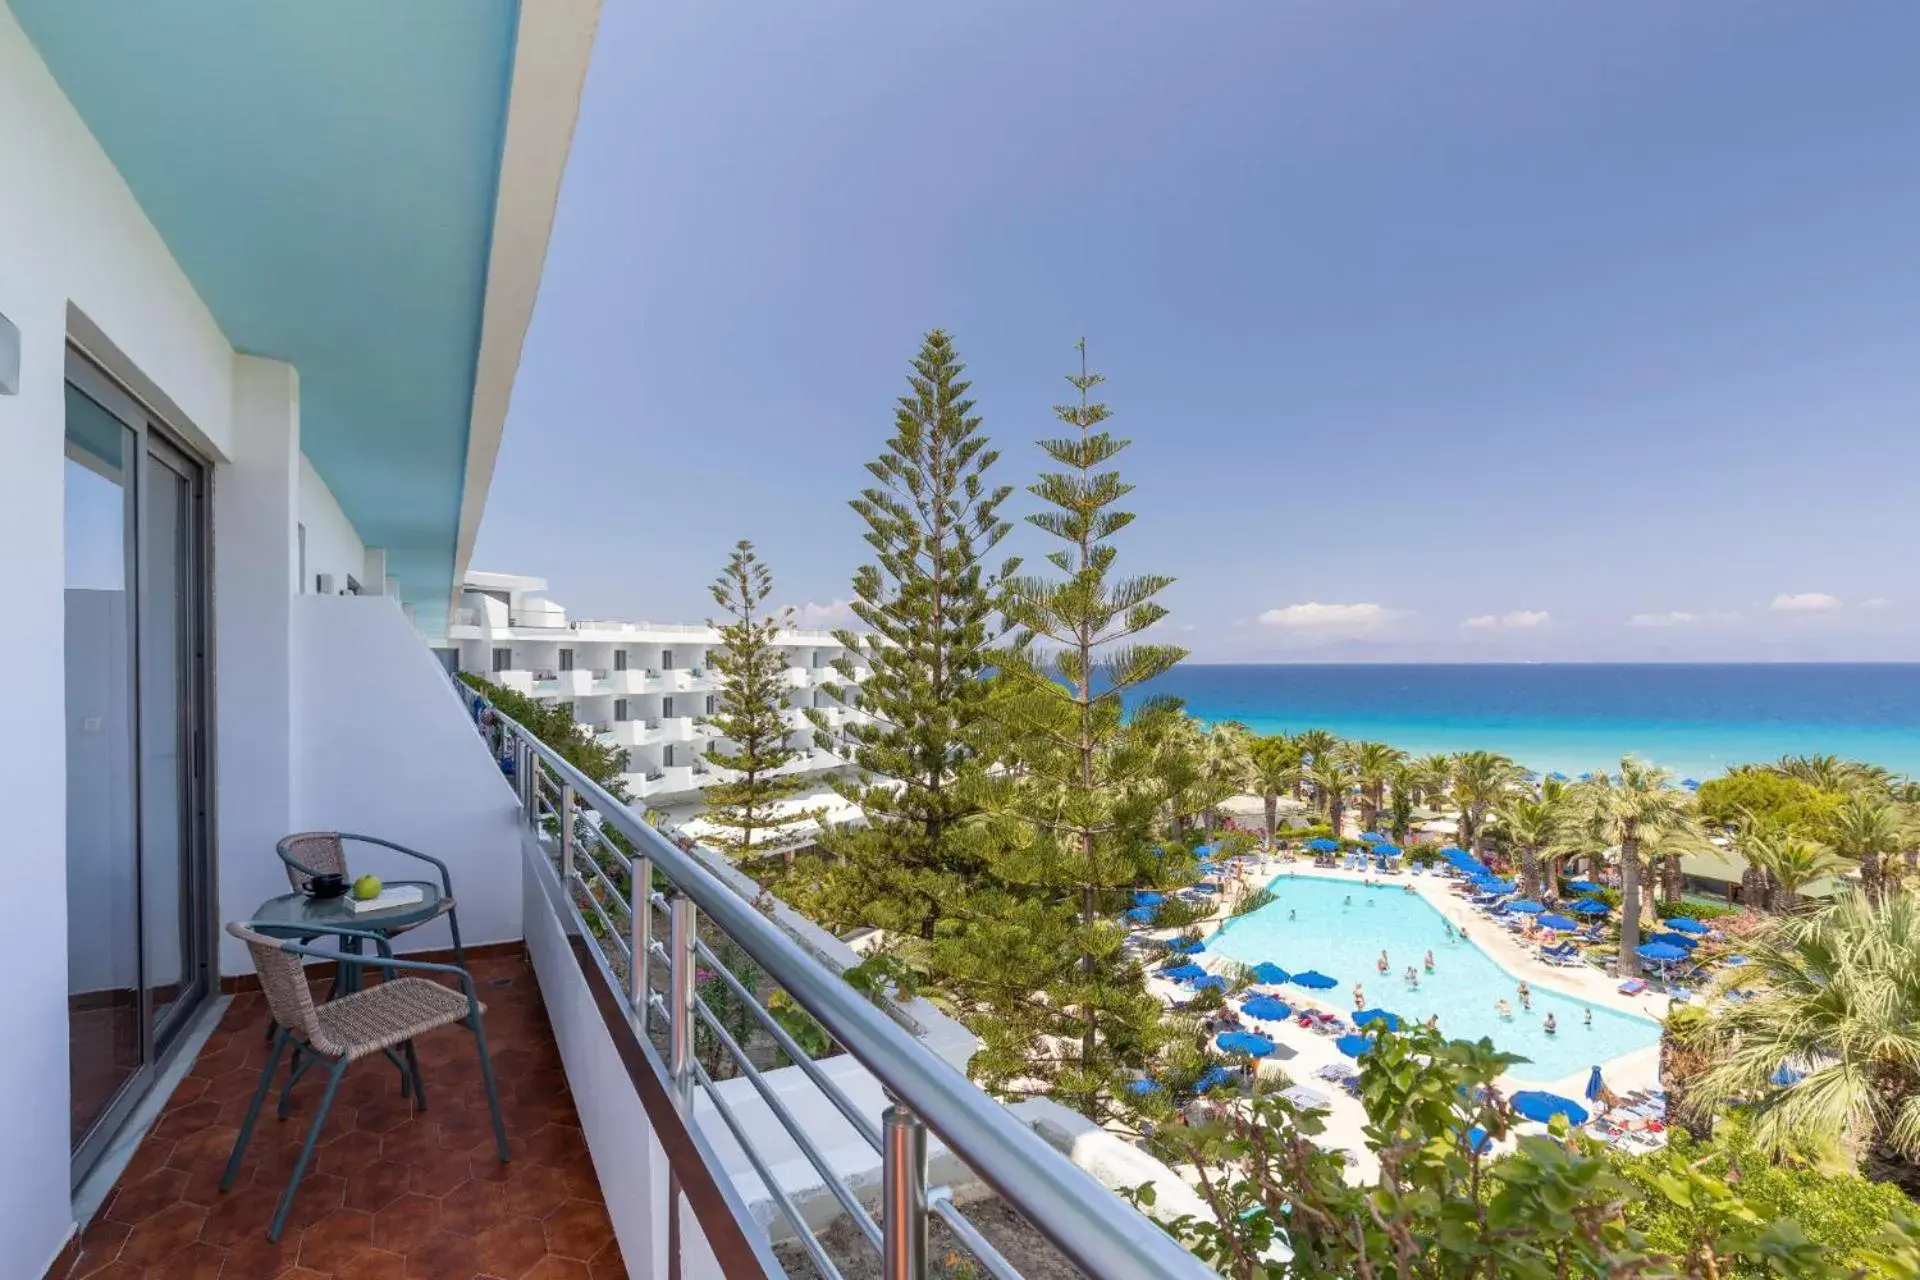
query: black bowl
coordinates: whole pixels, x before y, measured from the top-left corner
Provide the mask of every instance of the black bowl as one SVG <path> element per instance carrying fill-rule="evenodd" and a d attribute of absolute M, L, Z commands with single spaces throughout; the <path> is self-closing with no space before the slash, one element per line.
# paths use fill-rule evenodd
<path fill-rule="evenodd" d="M 314 876 L 309 880 L 308 893 L 318 899 L 329 899 L 341 897 L 348 892 L 349 886 L 344 875 L 328 873 Z"/>

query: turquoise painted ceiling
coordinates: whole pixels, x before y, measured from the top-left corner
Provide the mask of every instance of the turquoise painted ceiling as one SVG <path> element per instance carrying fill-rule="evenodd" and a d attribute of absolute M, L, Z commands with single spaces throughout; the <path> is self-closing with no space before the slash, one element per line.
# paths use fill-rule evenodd
<path fill-rule="evenodd" d="M 442 617 L 451 588 L 491 226 L 518 16 L 517 0 L 325 0 L 321 3 L 197 0 L 102 5 L 66 0 L 5 0 L 237 349 L 293 363 L 301 378 L 303 447 L 368 545 L 388 548 L 388 565 L 424 624 Z"/>

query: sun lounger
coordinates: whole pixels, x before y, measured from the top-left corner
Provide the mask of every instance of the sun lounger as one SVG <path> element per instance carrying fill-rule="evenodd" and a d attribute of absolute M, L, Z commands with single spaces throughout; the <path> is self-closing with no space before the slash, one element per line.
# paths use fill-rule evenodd
<path fill-rule="evenodd" d="M 1618 990 L 1620 994 L 1632 996 L 1645 993 L 1649 988 L 1649 984 L 1645 979 L 1634 978 L 1620 984 Z"/>

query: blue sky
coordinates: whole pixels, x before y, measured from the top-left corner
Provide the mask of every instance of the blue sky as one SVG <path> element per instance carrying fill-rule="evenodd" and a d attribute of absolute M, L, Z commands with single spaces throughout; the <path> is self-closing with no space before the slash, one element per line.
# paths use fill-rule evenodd
<path fill-rule="evenodd" d="M 1175 575 L 1168 632 L 1201 659 L 1912 658 L 1920 600 L 1910 565 L 1920 541 L 1920 172 L 1920 7 L 1906 2 L 1544 5 L 1226 2 L 725 5 L 660 0 L 607 5 L 548 264 L 474 567 L 542 575 L 575 615 L 684 620 L 710 611 L 705 588 L 737 537 L 757 541 L 785 600 L 829 617 L 864 549 L 847 500 L 885 439 L 908 359 L 929 326 L 955 334 L 1008 483 L 1027 483 L 1082 334 L 1107 384 L 1139 518 L 1123 539 L 1122 567 Z"/>

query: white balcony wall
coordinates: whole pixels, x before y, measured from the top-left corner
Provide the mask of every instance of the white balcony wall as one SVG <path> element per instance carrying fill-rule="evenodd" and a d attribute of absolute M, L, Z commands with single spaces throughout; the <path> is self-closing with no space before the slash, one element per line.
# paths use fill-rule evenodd
<path fill-rule="evenodd" d="M 468 945 L 517 939 L 522 934 L 518 871 L 519 824 L 514 796 L 432 655 L 391 598 L 306 597 L 296 602 L 297 821 L 299 828 L 352 831 L 381 836 L 446 860 L 460 905 L 463 939 Z M 222 901 L 231 918 L 273 892 L 285 892 L 285 878 L 269 849 L 228 854 L 223 863 Z M 369 870 L 386 878 L 433 879 L 432 868 L 400 855 L 350 849 L 355 871 Z M 395 946 L 402 951 L 449 946 L 451 939 L 444 921 L 406 934 Z"/>
<path fill-rule="evenodd" d="M 334 593 L 345 592 L 349 573 L 371 594 L 382 592 L 382 583 L 367 581 L 365 569 L 365 548 L 353 526 L 341 510 L 331 490 L 303 453 L 299 456 L 298 521 L 305 531 L 305 577 L 299 588 L 300 593 L 314 593 L 319 575 L 329 575 Z"/>
<path fill-rule="evenodd" d="M 0 763 L 14 793 L 42 800 L 13 806 L 0 861 L 15 899 L 38 904 L 0 937 L 0 1004 L 8 1013 L 8 1051 L 0 1056 L 0 1127 L 8 1150 L 0 1165 L 0 1276 L 40 1277 L 73 1228 L 68 1191 L 67 893 L 65 720 L 63 640 L 64 346 L 71 335 L 178 422 L 192 444 L 218 463 L 231 456 L 235 354 L 172 255 L 5 5 L 0 6 L 0 270 L 0 310 L 21 332 L 20 386 L 17 395 L 0 396 L 0 544 L 8 548 L 8 591 L 17 615 L 47 623 L 0 629 L 0 667 L 24 675 L 8 696 L 8 732 L 0 740 Z"/>

